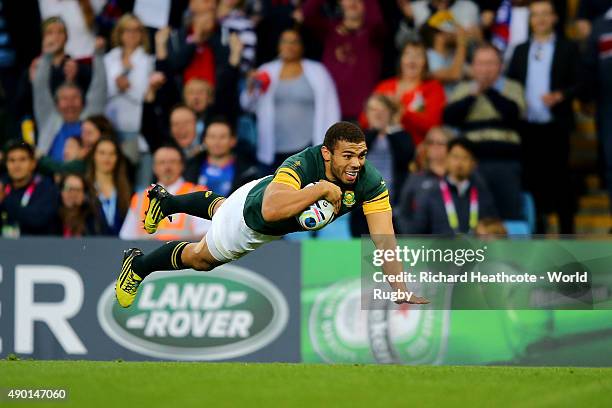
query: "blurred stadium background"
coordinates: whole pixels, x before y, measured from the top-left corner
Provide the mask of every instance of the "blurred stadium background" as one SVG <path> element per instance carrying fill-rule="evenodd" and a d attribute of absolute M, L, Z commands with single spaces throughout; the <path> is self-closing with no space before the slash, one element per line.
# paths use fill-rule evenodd
<path fill-rule="evenodd" d="M 146 281 L 134 308 L 123 310 L 116 306 L 111 288 L 120 263 L 120 252 L 134 241 L 146 250 L 169 239 L 200 239 L 209 224 L 185 215 L 162 223 L 157 235 L 149 237 L 141 228 L 148 184 L 158 181 L 174 194 L 207 189 L 226 195 L 250 180 L 270 174 L 289 155 L 322 141 L 325 129 L 339 119 L 358 123 L 366 134 L 370 159 L 390 185 L 397 232 L 404 234 L 465 234 L 502 240 L 509 262 L 523 270 L 530 268 L 511 256 L 528 240 L 541 248 L 559 243 L 581 260 L 607 259 L 606 247 L 612 227 L 612 2 L 603 0 L 128 0 L 0 0 L 0 358 L 0 386 L 72 385 L 73 404 L 89 404 L 98 394 L 79 394 L 78 384 L 92 390 L 94 381 L 112 387 L 114 374 L 130 370 L 144 382 L 153 374 L 158 380 L 124 401 L 136 406 L 146 391 L 151 403 L 194 403 L 188 396 L 170 400 L 160 397 L 155 388 L 201 387 L 188 376 L 202 376 L 211 391 L 197 400 L 229 405 L 300 395 L 304 406 L 329 403 L 331 397 L 354 392 L 352 405 L 401 404 L 408 388 L 421 388 L 432 398 L 408 403 L 456 405 L 461 400 L 477 403 L 494 396 L 499 406 L 603 405 L 602 392 L 611 386 L 608 369 L 478 369 L 338 366 L 248 365 L 207 365 L 129 364 L 121 362 L 151 360 L 362 364 L 605 367 L 612 365 L 612 315 L 604 305 L 595 310 L 492 310 L 484 304 L 465 311 L 452 306 L 433 311 L 391 306 L 381 311 L 361 310 L 361 235 L 368 231 L 358 210 L 317 233 L 295 233 L 211 274 L 159 273 Z M 453 190 L 460 225 L 452 226 L 447 212 L 436 212 L 430 200 L 442 200 L 437 180 L 452 180 L 465 167 L 468 181 L 479 191 L 478 225 L 471 225 L 469 195 Z M 449 163 L 446 143 L 456 138 L 469 138 L 474 148 L 458 169 Z M 240 393 L 223 402 L 234 389 L 223 384 L 245 379 L 252 401 Z M 37 362 L 27 360 L 106 360 L 112 362 Z M 542 392 L 547 386 L 565 390 L 565 394 Z M 482 381 L 483 388 L 471 394 L 465 390 Z M 439 293 L 455 300 L 467 295 Z M 318 387 L 321 393 L 303 392 Z"/>

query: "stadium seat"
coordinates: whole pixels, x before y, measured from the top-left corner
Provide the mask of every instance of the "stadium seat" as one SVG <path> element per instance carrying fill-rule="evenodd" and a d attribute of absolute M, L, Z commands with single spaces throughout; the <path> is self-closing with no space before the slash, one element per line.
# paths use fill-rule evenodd
<path fill-rule="evenodd" d="M 521 197 L 522 201 L 522 212 L 523 220 L 505 220 L 503 223 L 507 231 L 508 236 L 516 239 L 522 237 L 529 238 L 535 231 L 535 220 L 536 216 L 534 200 L 531 194 L 527 192 L 523 192 Z"/>

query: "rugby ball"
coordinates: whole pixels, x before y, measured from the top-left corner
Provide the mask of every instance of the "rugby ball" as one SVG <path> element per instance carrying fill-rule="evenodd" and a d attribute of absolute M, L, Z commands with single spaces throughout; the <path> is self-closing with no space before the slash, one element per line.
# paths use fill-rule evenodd
<path fill-rule="evenodd" d="M 331 203 L 324 199 L 321 199 L 311 205 L 300 214 L 296 218 L 299 224 L 306 230 L 319 230 L 332 221 L 334 217 L 334 207 Z M 307 188 L 315 184 L 313 182 L 304 188 Z"/>

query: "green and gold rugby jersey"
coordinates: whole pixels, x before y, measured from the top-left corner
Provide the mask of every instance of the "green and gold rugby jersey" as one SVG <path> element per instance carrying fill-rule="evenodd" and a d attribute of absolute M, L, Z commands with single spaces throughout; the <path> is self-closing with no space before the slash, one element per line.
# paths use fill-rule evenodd
<path fill-rule="evenodd" d="M 247 196 L 243 213 L 247 226 L 262 234 L 278 236 L 304 230 L 299 224 L 295 217 L 275 222 L 266 222 L 263 218 L 261 211 L 264 192 L 267 186 L 273 181 L 291 186 L 297 190 L 303 188 L 309 184 L 326 179 L 324 162 L 321 152 L 321 144 L 304 150 L 286 159 L 274 174 L 263 179 L 253 187 Z M 385 183 L 377 169 L 366 160 L 365 165 L 361 170 L 354 184 L 347 185 L 335 182 L 341 189 L 343 193 L 342 204 L 340 211 L 334 219 L 362 206 L 365 214 L 387 211 L 391 210 L 388 191 Z"/>

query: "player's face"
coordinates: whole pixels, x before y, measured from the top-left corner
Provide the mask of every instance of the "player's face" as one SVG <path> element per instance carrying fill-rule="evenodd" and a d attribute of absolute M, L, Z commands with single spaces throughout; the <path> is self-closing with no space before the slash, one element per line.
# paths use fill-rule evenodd
<path fill-rule="evenodd" d="M 366 142 L 355 143 L 344 141 L 338 141 L 330 157 L 330 169 L 334 178 L 344 184 L 352 184 L 356 182 L 358 174 L 365 164 L 367 149 Z"/>

